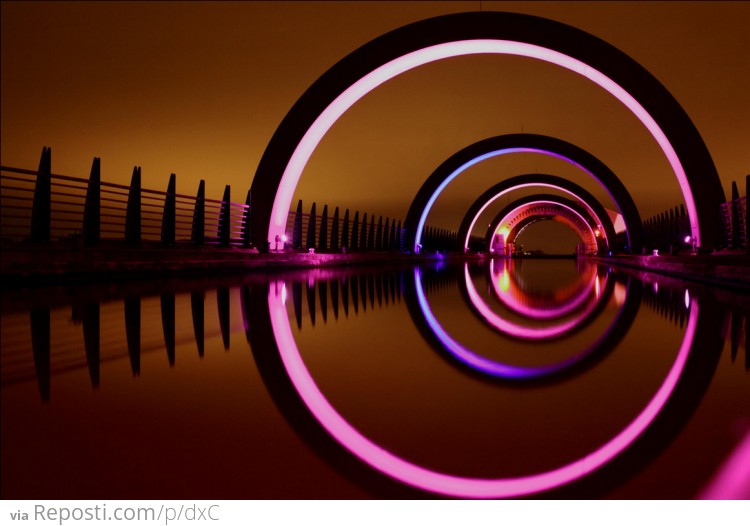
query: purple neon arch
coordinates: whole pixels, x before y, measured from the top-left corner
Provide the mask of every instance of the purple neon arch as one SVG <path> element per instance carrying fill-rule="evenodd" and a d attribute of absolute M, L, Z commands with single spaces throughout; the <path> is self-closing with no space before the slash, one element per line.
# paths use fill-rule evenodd
<path fill-rule="evenodd" d="M 495 259 L 490 260 L 490 273 L 492 286 L 496 297 L 510 309 L 522 315 L 538 320 L 546 320 L 558 318 L 566 315 L 578 309 L 586 300 L 591 294 L 591 289 L 585 287 L 569 301 L 557 308 L 549 309 L 539 309 L 524 304 L 516 299 L 512 294 L 508 294 L 500 288 L 497 278 L 499 275 L 495 273 Z M 597 283 L 596 268 L 592 265 L 591 267 L 594 271 L 591 282 L 596 296 L 597 287 L 601 288 Z M 507 268 L 504 264 L 503 273 L 507 272 Z"/>
<path fill-rule="evenodd" d="M 685 335 L 674 362 L 663 382 L 649 402 L 636 418 L 615 436 L 589 455 L 553 470 L 523 477 L 490 479 L 454 476 L 430 470 L 410 462 L 376 444 L 362 434 L 342 417 L 325 397 L 316 384 L 305 364 L 295 342 L 287 311 L 282 299 L 283 281 L 279 282 L 269 289 L 268 304 L 272 327 L 284 368 L 300 398 L 317 421 L 345 448 L 372 467 L 406 484 L 428 491 L 463 498 L 506 498 L 527 495 L 555 488 L 572 482 L 602 467 L 627 448 L 647 429 L 664 407 L 675 388 L 687 361 L 695 334 L 699 311 L 697 301 L 693 302 L 689 314 Z"/>
<path fill-rule="evenodd" d="M 641 122 L 660 146 L 680 184 L 691 226 L 691 234 L 700 246 L 700 232 L 698 227 L 697 212 L 685 171 L 673 147 L 656 121 L 634 97 L 618 84 L 598 70 L 577 59 L 565 54 L 545 47 L 522 42 L 494 39 L 473 39 L 449 42 L 426 47 L 403 55 L 386 63 L 360 78 L 334 99 L 318 116 L 297 145 L 283 172 L 272 208 L 268 231 L 268 240 L 285 234 L 286 222 L 295 189 L 309 158 L 332 125 L 356 102 L 372 90 L 389 80 L 416 67 L 446 58 L 477 54 L 505 54 L 528 57 L 558 65 L 583 76 L 603 88 L 625 105 Z M 426 208 L 427 212 L 437 196 L 449 181 L 445 181 L 432 196 Z M 420 235 L 424 222 L 420 220 Z"/>
<path fill-rule="evenodd" d="M 546 200 L 538 200 L 525 203 L 507 214 L 498 224 L 498 229 L 515 214 L 519 213 L 519 210 L 538 204 L 552 204 L 566 209 L 578 217 L 587 228 L 591 235 L 591 239 L 595 241 L 596 237 L 594 231 L 582 215 L 570 207 L 562 203 Z M 584 236 L 578 231 L 581 241 L 585 241 Z M 594 216 L 598 224 L 601 224 L 598 217 Z M 472 227 L 478 217 L 477 215 L 472 223 Z"/>

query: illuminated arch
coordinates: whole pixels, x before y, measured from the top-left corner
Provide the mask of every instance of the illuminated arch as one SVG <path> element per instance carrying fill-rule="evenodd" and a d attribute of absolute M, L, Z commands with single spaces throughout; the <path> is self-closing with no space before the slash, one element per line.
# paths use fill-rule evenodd
<path fill-rule="evenodd" d="M 493 219 L 488 228 L 484 241 L 486 250 L 489 250 L 494 234 L 500 227 L 503 220 L 515 210 L 524 205 L 536 200 L 543 200 L 557 202 L 574 209 L 587 220 L 590 226 L 595 229 L 601 226 L 603 237 L 611 247 L 615 234 L 614 228 L 611 219 L 602 206 L 596 201 L 589 203 L 582 199 L 580 200 L 586 203 L 588 207 L 581 206 L 569 199 L 560 196 L 549 194 L 536 194 L 520 198 L 512 202 L 502 209 Z M 592 203 L 596 209 L 592 210 Z"/>
<path fill-rule="evenodd" d="M 495 229 L 489 230 L 484 239 L 492 237 L 491 231 L 505 230 L 504 243 L 513 243 L 525 228 L 536 222 L 543 220 L 550 220 L 557 221 L 571 228 L 578 236 L 581 242 L 589 247 L 597 247 L 598 240 L 601 235 L 597 221 L 590 217 L 587 210 L 570 200 L 554 195 L 537 194 L 516 201 L 504 209 L 505 215 L 498 215 L 499 221 L 495 225 Z M 487 244 L 488 249 L 491 244 Z"/>
<path fill-rule="evenodd" d="M 673 96 L 643 67 L 618 49 L 590 34 L 565 24 L 529 15 L 500 12 L 470 12 L 442 16 L 412 23 L 374 39 L 348 55 L 332 67 L 307 89 L 286 115 L 272 137 L 259 163 L 251 188 L 251 230 L 253 242 L 261 248 L 285 233 L 286 221 L 295 189 L 304 168 L 319 142 L 338 118 L 358 100 L 384 82 L 415 67 L 449 57 L 490 53 L 523 56 L 555 64 L 580 74 L 608 91 L 627 107 L 644 125 L 663 151 L 681 187 L 691 227 L 691 233 L 703 247 L 719 244 L 721 229 L 720 218 L 715 209 L 724 201 L 724 192 L 710 154 L 693 123 Z"/>
<path fill-rule="evenodd" d="M 577 166 L 596 179 L 611 197 L 623 217 L 626 226 L 628 242 L 631 251 L 638 252 L 642 246 L 643 228 L 640 216 L 634 201 L 620 179 L 600 160 L 582 148 L 557 138 L 534 134 L 508 134 L 485 139 L 470 145 L 455 153 L 440 165 L 426 180 L 413 200 L 406 217 L 404 227 L 407 231 L 406 244 L 418 244 L 422 228 L 432 204 L 447 184 L 469 167 L 491 157 L 518 152 L 531 152 L 554 156 Z M 550 186 L 575 196 L 585 197 L 594 214 L 601 219 L 608 214 L 592 195 L 581 187 L 561 177 L 542 174 L 528 174 L 510 178 L 495 185 L 486 191 L 474 201 L 464 217 L 458 231 L 458 240 L 466 247 L 474 225 L 479 216 L 493 201 L 515 188 L 525 186 Z M 614 240 L 614 228 L 607 237 Z"/>

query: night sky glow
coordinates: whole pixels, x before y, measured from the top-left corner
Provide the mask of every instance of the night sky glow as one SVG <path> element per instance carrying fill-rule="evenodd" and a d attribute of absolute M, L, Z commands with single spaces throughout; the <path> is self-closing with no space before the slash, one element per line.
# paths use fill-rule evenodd
<path fill-rule="evenodd" d="M 94 155 L 102 157 L 102 179 L 127 185 L 134 165 L 142 166 L 145 188 L 165 189 L 171 172 L 177 173 L 177 192 L 194 193 L 201 178 L 207 181 L 207 197 L 220 198 L 225 184 L 231 184 L 235 200 L 244 196 L 270 137 L 298 96 L 335 62 L 373 38 L 411 22 L 443 14 L 479 10 L 479 2 L 255 2 L 179 3 L 3 2 L 2 7 L 2 94 L 0 148 L 3 165 L 35 168 L 42 145 L 53 147 L 53 172 L 86 177 Z M 425 177 L 443 160 L 466 145 L 488 136 L 522 132 L 551 135 L 581 146 L 603 160 L 627 186 L 645 218 L 682 202 L 680 190 L 666 158 L 650 134 L 619 102 L 591 82 L 561 68 L 523 57 L 481 56 L 451 58 L 411 70 L 365 96 L 334 124 L 309 159 L 292 200 L 303 198 L 306 209 L 313 202 L 401 218 Z M 750 101 L 745 88 L 750 82 L 746 59 L 750 52 L 750 4 L 739 2 L 541 2 L 481 2 L 481 9 L 522 12 L 557 20 L 599 36 L 640 62 L 674 95 L 696 125 L 712 155 L 727 194 L 732 180 L 742 181 L 750 165 Z M 546 172 L 571 178 L 613 208 L 608 196 L 576 168 L 536 154 L 520 154 L 483 162 L 449 185 L 433 205 L 428 224 L 455 229 L 472 200 L 497 180 L 528 172 Z M 486 215 L 497 213 L 504 203 L 498 203 Z"/>

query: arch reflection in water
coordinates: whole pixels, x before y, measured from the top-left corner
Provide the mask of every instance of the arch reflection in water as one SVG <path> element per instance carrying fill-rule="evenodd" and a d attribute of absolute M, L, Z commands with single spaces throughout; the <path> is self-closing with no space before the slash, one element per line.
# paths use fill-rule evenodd
<path fill-rule="evenodd" d="M 575 374 L 593 365 L 619 344 L 634 320 L 640 304 L 640 291 L 631 289 L 629 280 L 626 286 L 627 292 L 613 320 L 600 337 L 586 347 L 568 352 L 568 357 L 551 364 L 539 366 L 520 366 L 488 358 L 460 343 L 445 330 L 434 314 L 424 291 L 422 273 L 417 268 L 414 278 L 414 296 L 416 300 L 410 306 L 410 312 L 414 321 L 425 337 L 439 353 L 461 366 L 467 367 L 466 372 L 478 373 L 499 379 L 515 381 L 542 380 L 555 380 Z M 463 270 L 463 278 L 459 283 L 462 295 L 468 307 L 486 322 L 488 327 L 504 335 L 528 341 L 537 341 L 557 339 L 581 330 L 598 316 L 612 297 L 616 282 L 607 271 L 602 275 L 605 283 L 603 292 L 597 286 L 600 277 L 594 268 L 593 276 L 588 279 L 588 290 L 584 288 L 588 302 L 583 308 L 577 309 L 576 305 L 581 294 L 575 296 L 568 302 L 572 308 L 563 304 L 550 310 L 558 315 L 565 313 L 573 315 L 569 318 L 544 327 L 527 327 L 511 321 L 489 307 L 479 295 L 472 281 L 467 263 Z M 492 289 L 496 280 L 491 278 Z M 490 267 L 490 277 L 494 273 Z"/>
<path fill-rule="evenodd" d="M 3 311 L 28 312 L 28 324 L 24 327 L 30 342 L 29 349 L 12 349 L 3 341 L 3 348 L 18 354 L 10 363 L 3 354 L 2 386 L 11 385 L 36 377 L 41 400 L 49 401 L 51 397 L 51 379 L 54 375 L 82 368 L 88 369 L 91 387 L 97 389 L 101 381 L 101 364 L 127 357 L 133 378 L 142 375 L 141 358 L 146 353 L 165 351 L 169 368 L 178 365 L 177 346 L 191 341 L 195 343 L 199 358 L 205 357 L 205 339 L 218 336 L 225 351 L 230 351 L 230 336 L 234 329 L 232 322 L 232 298 L 238 294 L 244 332 L 248 333 L 253 317 L 250 308 L 255 288 L 267 280 L 262 274 L 224 280 L 198 280 L 175 283 L 136 285 L 128 284 L 111 287 L 103 292 L 94 287 L 81 286 L 76 295 L 83 299 L 70 301 L 66 292 L 47 294 L 43 291 L 22 301 L 15 301 Z M 398 273 L 375 274 L 367 272 L 304 271 L 288 275 L 292 282 L 286 294 L 291 295 L 298 329 L 302 329 L 304 319 L 314 328 L 319 315 L 326 324 L 329 312 L 338 320 L 341 304 L 343 316 L 348 317 L 352 305 L 354 314 L 367 309 L 382 308 L 401 300 L 403 281 Z M 206 327 L 206 295 L 215 305 L 209 318 L 209 331 Z M 189 313 L 192 323 L 178 323 L 178 311 L 181 316 Z M 58 323 L 69 309 L 71 323 Z M 182 305 L 189 294 L 189 312 Z M 304 289 L 307 309 L 302 310 Z M 144 334 L 155 328 L 160 334 Z M 124 330 L 124 338 L 118 339 L 120 330 Z"/>
<path fill-rule="evenodd" d="M 276 368 L 273 372 L 266 371 L 265 377 L 274 377 L 274 385 L 285 384 L 292 391 L 274 399 L 286 398 L 281 407 L 298 404 L 292 412 L 305 414 L 306 426 L 315 423 L 347 452 L 381 473 L 408 486 L 435 493 L 461 497 L 513 497 L 555 490 L 570 484 L 577 484 L 583 478 L 596 477 L 600 470 L 624 468 L 617 458 L 632 447 L 652 448 L 676 431 L 702 395 L 715 367 L 721 344 L 714 318 L 710 309 L 703 315 L 697 301 L 691 302 L 684 335 L 673 362 L 664 378 L 647 403 L 630 422 L 601 446 L 583 457 L 550 470 L 520 477 L 504 478 L 481 478 L 458 476 L 433 470 L 409 461 L 375 443 L 346 420 L 323 394 L 301 356 L 291 329 L 288 313 L 280 292 L 284 286 L 284 280 L 269 285 L 266 303 L 259 303 L 259 323 L 254 326 L 250 346 L 256 349 L 270 341 L 264 341 L 264 327 L 272 333 L 274 351 L 279 352 L 276 359 L 262 351 L 259 363 L 262 372 L 265 367 Z M 701 342 L 701 353 L 694 352 L 697 342 Z M 631 470 L 636 463 L 628 462 L 624 470 Z M 670 414 L 669 408 L 681 407 Z M 665 434 L 664 425 L 670 431 Z"/>

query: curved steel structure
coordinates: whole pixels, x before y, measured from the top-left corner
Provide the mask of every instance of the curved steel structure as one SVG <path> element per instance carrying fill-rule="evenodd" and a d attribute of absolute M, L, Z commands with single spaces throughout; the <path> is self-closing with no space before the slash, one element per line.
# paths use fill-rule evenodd
<path fill-rule="evenodd" d="M 724 198 L 723 188 L 708 150 L 695 126 L 678 102 L 660 82 L 638 63 L 610 44 L 588 33 L 558 22 L 524 14 L 499 12 L 469 12 L 442 16 L 412 23 L 376 38 L 343 58 L 310 86 L 289 111 L 272 137 L 260 161 L 251 187 L 252 239 L 256 246 L 264 248 L 277 236 L 283 235 L 293 195 L 304 168 L 319 142 L 338 118 L 358 100 L 384 82 L 415 67 L 445 58 L 484 53 L 508 54 L 533 58 L 564 67 L 585 77 L 605 89 L 626 106 L 643 124 L 661 148 L 681 186 L 693 235 L 701 246 L 719 245 L 722 224 L 716 210 Z"/>
<path fill-rule="evenodd" d="M 492 252 L 493 238 L 499 230 L 504 229 L 508 231 L 504 236 L 503 244 L 512 243 L 524 228 L 535 221 L 546 219 L 557 220 L 568 219 L 562 222 L 575 230 L 584 243 L 596 246 L 598 241 L 597 232 L 601 224 L 598 217 L 592 215 L 586 208 L 571 200 L 560 196 L 549 194 L 533 194 L 516 200 L 505 207 L 492 221 L 485 236 L 485 250 Z M 604 240 L 609 241 L 607 233 L 602 224 L 599 236 Z"/>
<path fill-rule="evenodd" d="M 600 160 L 585 150 L 568 142 L 548 136 L 532 134 L 510 134 L 488 138 L 468 146 L 453 155 L 441 164 L 427 179 L 413 200 L 406 217 L 404 227 L 407 231 L 406 243 L 419 244 L 420 225 L 434 200 L 447 183 L 469 166 L 487 158 L 508 153 L 521 152 L 533 152 L 556 156 L 579 167 L 598 180 L 613 200 L 623 217 L 627 229 L 628 247 L 633 253 L 641 250 L 643 235 L 643 228 L 639 212 L 631 196 L 619 178 Z M 484 209 L 496 199 L 515 188 L 526 186 L 550 186 L 585 199 L 597 217 L 607 216 L 603 206 L 588 192 L 581 187 L 561 177 L 542 174 L 528 174 L 510 178 L 491 187 L 474 201 L 464 217 L 458 231 L 458 237 L 465 249 L 475 222 Z M 614 227 L 607 237 L 614 240 Z"/>

